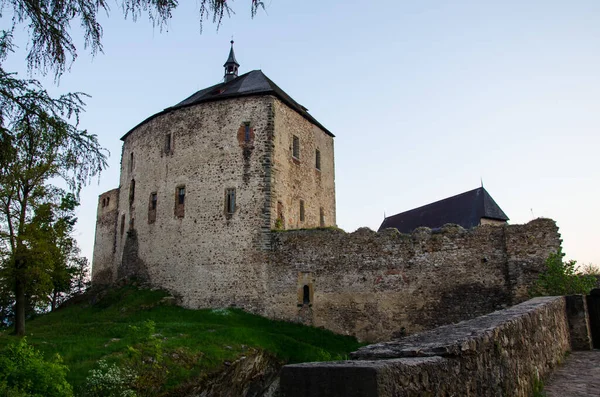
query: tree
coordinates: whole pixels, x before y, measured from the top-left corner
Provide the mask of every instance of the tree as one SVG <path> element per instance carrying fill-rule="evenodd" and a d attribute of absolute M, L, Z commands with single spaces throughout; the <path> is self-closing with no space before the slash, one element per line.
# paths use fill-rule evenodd
<path fill-rule="evenodd" d="M 78 21 L 84 32 L 85 47 L 95 54 L 102 51 L 102 27 L 98 21 L 99 12 L 109 13 L 109 4 L 104 0 L 51 0 L 47 1 L 31 0 L 0 0 L 0 15 L 2 10 L 12 11 L 13 16 L 11 29 L 8 33 L 13 32 L 18 25 L 25 24 L 29 29 L 31 45 L 27 57 L 28 68 L 45 73 L 50 70 L 54 71 L 56 77 L 60 76 L 76 58 L 77 50 L 70 33 L 70 26 Z M 125 17 L 130 17 L 135 21 L 145 14 L 154 25 L 162 28 L 172 16 L 172 12 L 179 4 L 177 0 L 122 0 L 121 4 Z M 203 20 L 209 19 L 219 27 L 225 14 L 229 16 L 233 11 L 226 0 L 199 0 L 200 9 L 199 18 L 201 31 Z M 259 8 L 265 8 L 261 0 L 251 0 L 251 16 L 254 17 Z"/>
<path fill-rule="evenodd" d="M 561 248 L 557 252 L 550 255 L 545 264 L 546 268 L 540 275 L 531 292 L 535 296 L 541 296 L 545 295 L 556 296 L 578 294 L 587 294 L 593 289 L 596 284 L 597 280 L 595 276 L 587 274 L 581 274 L 576 271 L 576 260 L 563 261 L 564 255 Z"/>
<path fill-rule="evenodd" d="M 43 222 L 48 220 L 48 211 L 67 195 L 67 191 L 51 185 L 51 181 L 61 179 L 72 194 L 77 197 L 82 186 L 106 167 L 106 155 L 95 136 L 77 128 L 79 114 L 83 110 L 84 102 L 80 93 L 68 94 L 52 99 L 36 80 L 21 80 L 0 68 L 0 179 L 0 250 L 3 270 L 13 285 L 15 304 L 15 334 L 24 335 L 27 298 L 40 284 L 34 285 L 32 281 L 40 282 L 52 259 L 47 252 L 47 239 L 40 237 L 43 233 Z M 10 35 L 0 36 L 0 60 L 5 59 L 7 52 L 11 50 Z"/>

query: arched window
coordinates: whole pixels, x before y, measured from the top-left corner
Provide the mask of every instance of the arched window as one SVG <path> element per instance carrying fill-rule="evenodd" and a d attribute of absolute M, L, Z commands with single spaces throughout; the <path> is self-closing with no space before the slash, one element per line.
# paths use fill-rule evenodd
<path fill-rule="evenodd" d="M 303 304 L 310 304 L 310 289 L 308 285 L 304 285 L 303 290 Z"/>

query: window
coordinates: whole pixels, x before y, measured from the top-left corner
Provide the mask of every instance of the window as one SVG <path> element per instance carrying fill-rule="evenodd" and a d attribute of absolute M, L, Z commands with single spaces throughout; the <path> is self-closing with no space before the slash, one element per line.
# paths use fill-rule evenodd
<path fill-rule="evenodd" d="M 106 206 L 108 206 L 110 201 L 110 197 L 107 197 L 106 200 Z"/>
<path fill-rule="evenodd" d="M 302 200 L 300 200 L 300 212 L 299 217 L 301 222 L 304 222 L 305 220 L 305 208 L 304 201 Z"/>
<path fill-rule="evenodd" d="M 134 153 L 132 152 L 130 153 L 129 166 L 129 172 L 132 172 L 134 168 Z"/>
<path fill-rule="evenodd" d="M 157 199 L 157 193 L 153 191 L 150 195 L 149 205 L 148 214 L 148 223 L 154 223 L 156 220 Z"/>
<path fill-rule="evenodd" d="M 321 206 L 320 211 L 320 227 L 325 227 L 325 219 L 324 214 L 324 210 Z"/>
<path fill-rule="evenodd" d="M 165 147 L 164 149 L 166 154 L 170 154 L 172 149 L 172 134 L 170 133 L 165 135 Z"/>
<path fill-rule="evenodd" d="M 244 125 L 244 140 L 246 143 L 250 142 L 251 138 L 250 129 L 250 124 L 249 122 L 245 122 Z"/>
<path fill-rule="evenodd" d="M 300 146 L 299 139 L 298 137 L 294 135 L 293 138 L 292 152 L 292 156 L 297 159 L 300 159 Z"/>
<path fill-rule="evenodd" d="M 121 237 L 124 233 L 125 223 L 125 215 L 124 213 L 121 217 L 121 222 L 120 231 Z"/>
<path fill-rule="evenodd" d="M 130 205 L 132 205 L 134 201 L 135 195 L 135 181 L 136 180 L 132 179 L 130 184 L 130 188 L 129 197 Z"/>
<path fill-rule="evenodd" d="M 315 167 L 317 170 L 321 170 L 321 155 L 319 150 L 317 149 L 315 153 Z"/>
<path fill-rule="evenodd" d="M 225 212 L 228 214 L 232 214 L 235 212 L 236 206 L 236 195 L 235 188 L 228 188 L 227 190 L 226 188 L 225 207 Z"/>
<path fill-rule="evenodd" d="M 304 285 L 303 288 L 303 304 L 310 304 L 310 289 L 308 285 Z"/>
<path fill-rule="evenodd" d="M 175 208 L 174 212 L 176 217 L 184 217 L 185 211 L 185 200 L 186 190 L 185 186 L 178 186 L 176 189 L 176 193 Z"/>
<path fill-rule="evenodd" d="M 130 220 L 129 224 L 129 228 L 130 230 L 134 230 L 134 219 L 133 216 Z"/>
<path fill-rule="evenodd" d="M 106 205 L 106 200 L 104 197 L 102 200 L 102 207 L 104 208 Z"/>

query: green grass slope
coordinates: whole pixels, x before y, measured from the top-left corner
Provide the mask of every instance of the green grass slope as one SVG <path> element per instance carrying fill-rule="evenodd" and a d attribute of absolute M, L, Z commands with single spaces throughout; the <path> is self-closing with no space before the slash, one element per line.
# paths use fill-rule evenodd
<path fill-rule="evenodd" d="M 155 291 L 129 286 L 110 291 L 94 304 L 87 302 L 71 305 L 26 323 L 27 341 L 49 357 L 58 352 L 70 369 L 68 380 L 76 390 L 83 384 L 88 372 L 101 359 L 118 363 L 126 357 L 128 347 L 136 345 L 136 333 L 133 327 L 142 327 L 147 320 L 155 321 L 155 332 L 162 341 L 164 355 L 169 362 L 168 388 L 191 382 L 221 367 L 225 361 L 231 361 L 253 348 L 265 350 L 287 363 L 346 359 L 347 354 L 362 346 L 354 338 L 338 335 L 324 330 L 281 321 L 274 321 L 236 309 L 200 310 L 190 310 L 168 304 L 162 299 L 168 295 L 161 291 Z M 0 333 L 0 346 L 13 342 L 16 338 L 10 335 L 10 329 Z"/>

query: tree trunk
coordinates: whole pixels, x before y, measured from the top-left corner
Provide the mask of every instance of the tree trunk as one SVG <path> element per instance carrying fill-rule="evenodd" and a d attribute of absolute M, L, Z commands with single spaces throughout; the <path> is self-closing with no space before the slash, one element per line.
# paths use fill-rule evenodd
<path fill-rule="evenodd" d="M 55 311 L 57 303 L 57 297 L 58 293 L 56 289 L 54 289 L 52 293 L 51 312 Z"/>
<path fill-rule="evenodd" d="M 18 336 L 25 336 L 25 315 L 26 303 L 25 290 L 24 285 L 19 275 L 17 275 L 15 282 L 15 334 Z"/>

